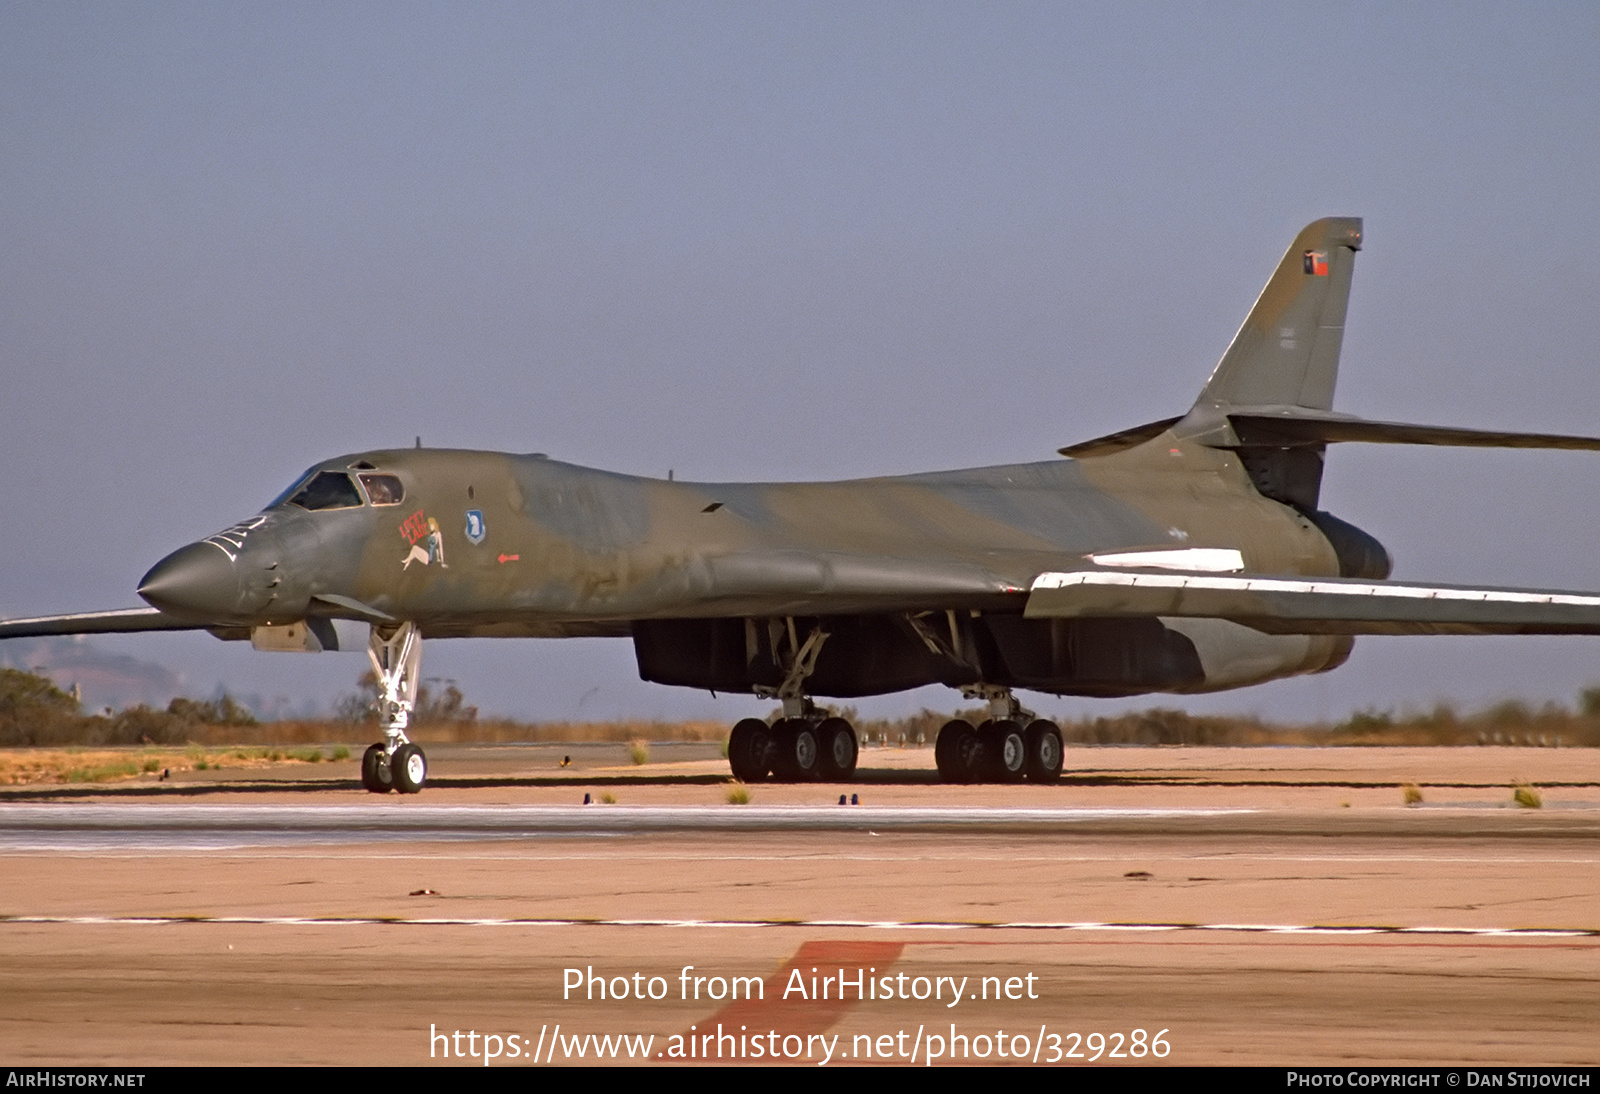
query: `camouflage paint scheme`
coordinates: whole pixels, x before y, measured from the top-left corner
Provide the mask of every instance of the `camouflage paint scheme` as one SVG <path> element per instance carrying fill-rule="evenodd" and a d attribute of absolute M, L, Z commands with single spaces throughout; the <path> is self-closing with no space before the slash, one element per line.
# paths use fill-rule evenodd
<path fill-rule="evenodd" d="M 1600 633 L 1600 597 L 1391 583 L 1387 553 L 1375 539 L 1317 508 L 1325 446 L 1339 441 L 1600 449 L 1600 440 L 1364 421 L 1330 409 L 1360 221 L 1328 217 L 1297 236 L 1190 412 L 1068 448 L 1050 462 L 830 483 L 686 483 L 619 475 L 535 456 L 415 448 L 353 454 L 319 463 L 296 483 L 350 484 L 355 504 L 311 510 L 285 496 L 256 518 L 175 552 L 147 573 L 139 589 L 151 608 L 0 623 L 0 635 L 199 628 L 266 648 L 318 650 L 334 644 L 333 618 L 370 623 L 377 641 L 409 623 L 420 638 L 631 636 L 644 678 L 668 684 L 785 696 L 793 718 L 799 696 L 859 696 L 938 682 L 992 696 L 1016 688 L 1082 696 L 1217 690 L 1337 667 L 1359 633 Z"/>
<path fill-rule="evenodd" d="M 168 572 L 157 566 L 141 588 L 158 607 L 237 638 L 256 626 L 283 626 L 311 617 L 417 622 L 423 637 L 635 636 L 648 679 L 663 657 L 678 666 L 673 682 L 735 691 L 778 682 L 759 665 L 745 682 L 710 662 L 717 621 L 733 621 L 742 647 L 746 619 L 762 620 L 757 659 L 775 670 L 765 622 L 789 617 L 828 618 L 830 632 L 809 691 L 820 696 L 882 692 L 865 663 L 859 672 L 835 661 L 871 662 L 865 651 L 844 649 L 855 635 L 892 647 L 899 688 L 932 682 L 1010 684 L 1017 675 L 995 659 L 989 616 L 1004 616 L 1001 648 L 1013 645 L 1032 581 L 1043 572 L 1086 566 L 1092 552 L 1238 544 L 1252 572 L 1336 575 L 1339 561 L 1312 523 L 1253 492 L 1235 456 L 1191 444 L 1174 445 L 1179 454 L 1138 449 L 1116 457 L 821 484 L 696 484 L 633 478 L 529 456 L 417 449 L 365 453 L 322 463 L 312 471 L 343 471 L 360 462 L 400 478 L 407 492 L 403 505 L 307 512 L 283 503 L 244 534 L 235 559 L 203 541 L 176 554 Z M 1077 682 L 1068 664 L 1058 662 L 1050 690 L 1103 693 L 1206 686 L 1200 678 L 1087 676 Z M 1325 667 L 1346 648 L 1337 640 L 1272 639 L 1282 650 L 1268 676 Z M 400 526 L 422 512 L 443 528 L 445 565 L 402 567 L 410 545 Z M 953 610 L 965 656 L 940 667 L 907 619 L 929 616 L 945 638 Z M 657 646 L 704 645 L 704 681 Z M 467 509 L 480 510 L 486 535 L 476 546 L 465 535 Z M 166 592 L 166 575 L 174 567 L 184 575 L 182 591 Z"/>

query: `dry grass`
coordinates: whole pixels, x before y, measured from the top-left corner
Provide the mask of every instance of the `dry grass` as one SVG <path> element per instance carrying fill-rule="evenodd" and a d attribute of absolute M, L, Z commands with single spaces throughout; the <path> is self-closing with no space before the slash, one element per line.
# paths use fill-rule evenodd
<path fill-rule="evenodd" d="M 1543 807 L 1542 796 L 1537 789 L 1526 783 L 1520 783 L 1513 786 L 1513 801 L 1519 808 L 1538 809 Z"/>
<path fill-rule="evenodd" d="M 1253 717 L 1199 715 L 1161 706 L 1109 717 L 1060 720 L 1063 739 L 1068 745 L 1196 745 L 1227 746 L 1282 745 L 1600 747 L 1600 689 L 1582 692 L 1578 710 L 1552 702 L 1538 708 L 1514 700 L 1501 702 L 1473 714 L 1460 714 L 1444 703 L 1426 712 L 1360 711 L 1336 725 L 1295 725 L 1272 723 Z M 419 744 L 610 742 L 627 745 L 636 764 L 647 742 L 716 742 L 725 746 L 730 723 L 723 721 L 528 722 L 463 717 L 450 720 L 417 719 L 407 732 Z M 201 751 L 234 746 L 286 750 L 304 762 L 317 762 L 305 748 L 331 740 L 375 740 L 380 735 L 374 723 L 334 719 L 245 724 L 183 721 L 180 740 L 193 741 Z M 939 712 L 928 709 L 897 719 L 867 719 L 848 707 L 824 707 L 826 713 L 846 718 L 857 727 L 863 747 L 930 748 L 943 724 L 956 717 L 977 725 L 989 717 L 984 707 Z M 55 733 L 56 748 L 75 742 L 105 749 L 105 719 L 78 718 L 78 729 Z M 221 757 L 194 756 L 188 766 L 215 767 Z M 182 749 L 157 737 L 145 739 L 149 748 Z"/>
<path fill-rule="evenodd" d="M 407 737 L 421 744 L 468 743 L 507 743 L 677 741 L 724 741 L 729 731 L 730 723 L 703 721 L 531 722 L 480 720 L 433 724 L 422 722 L 407 727 Z M 357 726 L 333 720 L 297 720 L 267 723 L 249 727 L 226 726 L 200 727 L 196 738 L 208 744 L 306 745 L 341 739 L 379 739 L 377 726 Z"/>
<path fill-rule="evenodd" d="M 1410 784 L 1405 784 L 1403 788 L 1403 800 L 1405 805 L 1410 806 L 1420 805 L 1423 801 L 1423 795 L 1421 789 L 1415 783 Z"/>
<path fill-rule="evenodd" d="M 751 794 L 747 786 L 742 783 L 736 783 L 728 788 L 726 795 L 726 802 L 731 805 L 748 805 L 751 799 Z"/>
<path fill-rule="evenodd" d="M 164 771 L 199 771 L 230 768 L 260 768 L 283 762 L 315 763 L 328 759 L 348 759 L 351 751 L 343 745 L 330 750 L 306 748 L 292 752 L 266 747 L 222 749 L 208 749 L 195 744 L 183 749 L 12 749 L 0 750 L 0 785 L 95 783 L 121 781 L 137 777 L 153 777 Z"/>

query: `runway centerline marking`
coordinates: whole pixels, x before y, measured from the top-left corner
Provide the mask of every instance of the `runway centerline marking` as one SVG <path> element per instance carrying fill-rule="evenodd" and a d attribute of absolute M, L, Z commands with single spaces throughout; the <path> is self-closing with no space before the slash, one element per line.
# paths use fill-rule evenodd
<path fill-rule="evenodd" d="M 731 854 L 723 852 L 647 852 L 652 861 L 695 862 L 911 862 L 1125 863 L 1129 861 L 1198 863 L 1255 862 L 1381 864 L 1445 863 L 1525 866 L 1568 865 L 1600 865 L 1600 857 L 1425 855 L 1397 854 L 1349 855 L 1300 855 L 1276 853 L 1151 854 L 1135 849 L 1120 854 L 1086 855 L 1025 854 L 987 848 L 966 854 L 943 852 L 915 852 L 900 854 L 853 854 L 793 852 L 777 847 L 763 854 Z M 645 856 L 645 852 L 626 850 L 553 854 L 527 853 L 493 854 L 459 852 L 452 846 L 432 853 L 328 853 L 307 849 L 288 850 L 242 846 L 189 847 L 168 845 L 141 849 L 59 849 L 48 846 L 0 846 L 0 858 L 74 858 L 126 861 L 163 857 L 197 857 L 246 862 L 264 859 L 282 859 L 303 862 L 385 861 L 462 862 L 598 862 L 635 861 Z"/>

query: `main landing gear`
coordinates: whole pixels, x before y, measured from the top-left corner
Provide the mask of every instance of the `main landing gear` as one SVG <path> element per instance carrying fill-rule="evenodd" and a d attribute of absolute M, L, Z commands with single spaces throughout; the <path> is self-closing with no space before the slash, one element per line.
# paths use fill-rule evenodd
<path fill-rule="evenodd" d="M 735 725 L 730 736 L 728 752 L 730 767 L 736 779 L 746 783 L 764 781 L 769 777 L 782 782 L 822 781 L 827 782 L 847 781 L 852 778 L 857 764 L 859 746 L 855 732 L 849 721 L 836 717 L 824 717 L 807 700 L 799 715 L 784 718 L 771 725 L 759 719 L 744 719 Z"/>
<path fill-rule="evenodd" d="M 407 621 L 385 638 L 373 627 L 368 651 L 380 688 L 378 710 L 385 741 L 368 747 L 362 758 L 362 784 L 369 792 L 386 793 L 391 790 L 414 795 L 421 790 L 427 778 L 427 760 L 422 748 L 408 740 L 405 731 L 416 702 L 419 683 L 421 636 L 414 623 Z"/>
<path fill-rule="evenodd" d="M 756 695 L 782 701 L 783 717 L 772 724 L 750 717 L 734 725 L 728 743 L 728 758 L 733 777 L 747 784 L 772 779 L 787 782 L 851 780 L 857 765 L 860 746 L 854 729 L 847 720 L 823 714 L 804 693 L 804 686 L 829 635 L 819 622 L 803 633 L 792 618 L 768 621 L 771 649 L 785 676 L 777 688 L 757 686 Z M 1022 706 L 1005 686 L 979 684 L 961 688 L 966 699 L 981 699 L 989 705 L 989 718 L 977 728 L 962 719 L 949 722 L 941 730 L 935 746 L 935 763 L 944 782 L 1056 782 L 1063 770 L 1064 752 L 1060 729 L 1055 723 L 1039 718 Z M 757 644 L 756 621 L 747 621 L 747 646 L 753 658 Z M 939 653 L 938 638 L 930 631 L 923 634 L 933 651 Z"/>
<path fill-rule="evenodd" d="M 935 763 L 944 782 L 961 783 L 1055 782 L 1063 771 L 1064 751 L 1060 728 L 1053 722 L 1031 716 L 1007 694 L 1004 701 L 1010 705 L 976 727 L 964 720 L 952 720 L 941 729 L 935 745 Z M 728 758 L 734 778 L 749 784 L 772 779 L 782 782 L 838 782 L 852 779 L 860 750 L 854 728 L 845 719 L 823 716 L 807 703 L 803 713 L 771 723 L 750 717 L 735 724 L 728 742 Z"/>
<path fill-rule="evenodd" d="M 848 781 L 855 772 L 860 747 L 854 730 L 847 720 L 822 714 L 803 692 L 804 681 L 812 674 L 820 651 L 829 634 L 819 625 L 812 628 L 802 642 L 792 617 L 773 625 L 772 647 L 778 652 L 785 675 L 777 689 L 757 688 L 757 695 L 782 700 L 784 717 L 771 725 L 759 719 L 745 719 L 734 725 L 727 750 L 733 776 L 743 782 L 759 782 L 771 777 L 779 781 Z"/>
<path fill-rule="evenodd" d="M 1051 721 L 1038 718 L 1021 706 L 1008 689 L 986 686 L 964 689 L 966 697 L 987 699 L 991 717 L 976 728 L 964 720 L 953 720 L 941 728 L 935 747 L 935 761 L 943 781 L 957 783 L 1018 782 L 1025 778 L 1039 783 L 1059 780 L 1063 768 L 1064 750 L 1059 727 Z"/>

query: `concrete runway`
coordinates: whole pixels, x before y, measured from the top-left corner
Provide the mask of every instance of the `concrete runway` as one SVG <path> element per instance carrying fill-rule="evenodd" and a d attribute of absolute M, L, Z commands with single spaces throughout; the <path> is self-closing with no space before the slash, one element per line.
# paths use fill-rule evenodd
<path fill-rule="evenodd" d="M 0 1041 L 17 1064 L 353 1063 L 481 1065 L 486 1044 L 503 1067 L 595 1062 L 595 1055 L 721 1053 L 756 1062 L 980 1062 L 1254 1064 L 1595 1064 L 1600 996 L 1600 757 L 1577 749 L 1099 749 L 1073 753 L 1078 770 L 1062 787 L 939 787 L 922 774 L 931 756 L 867 752 L 860 807 L 835 806 L 838 787 L 755 787 L 752 806 L 723 805 L 715 760 L 680 756 L 633 770 L 612 766 L 608 752 L 562 746 L 575 762 L 558 772 L 546 751 L 437 750 L 436 783 L 414 800 L 364 795 L 340 764 L 101 788 L 19 788 L 0 793 Z M 1509 781 L 1522 777 L 1542 784 L 1544 810 L 1510 809 Z M 1419 782 L 1426 804 L 1405 809 L 1398 783 Z M 583 793 L 610 793 L 626 804 L 577 806 Z M 762 999 L 729 997 L 760 982 Z"/>

